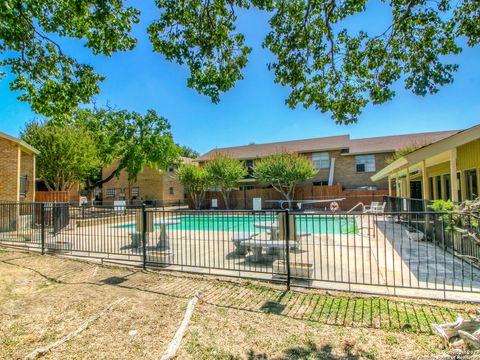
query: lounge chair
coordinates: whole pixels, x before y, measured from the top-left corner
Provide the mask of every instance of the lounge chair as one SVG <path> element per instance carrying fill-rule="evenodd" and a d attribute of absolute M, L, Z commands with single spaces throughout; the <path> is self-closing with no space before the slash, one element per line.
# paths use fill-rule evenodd
<path fill-rule="evenodd" d="M 385 211 L 386 206 L 386 202 L 383 202 L 381 205 L 380 202 L 372 202 L 371 205 L 368 206 L 368 205 L 364 207 L 364 213 L 370 213 L 375 214 L 384 213 Z"/>

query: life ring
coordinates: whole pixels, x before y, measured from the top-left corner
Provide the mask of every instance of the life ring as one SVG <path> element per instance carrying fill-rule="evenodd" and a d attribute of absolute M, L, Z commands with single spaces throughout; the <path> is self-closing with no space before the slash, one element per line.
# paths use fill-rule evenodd
<path fill-rule="evenodd" d="M 335 201 L 333 201 L 330 205 L 329 207 L 332 212 L 335 212 L 339 210 L 339 204 Z"/>

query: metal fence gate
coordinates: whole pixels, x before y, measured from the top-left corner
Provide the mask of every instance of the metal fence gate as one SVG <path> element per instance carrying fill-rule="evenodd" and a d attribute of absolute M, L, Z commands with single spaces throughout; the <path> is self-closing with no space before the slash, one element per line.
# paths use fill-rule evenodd
<path fill-rule="evenodd" d="M 41 203 L 0 203 L 0 244 L 45 253 L 102 260 L 133 266 L 152 267 L 166 270 L 183 271 L 283 282 L 288 286 L 312 287 L 379 294 L 480 301 L 480 244 L 478 240 L 477 218 L 467 219 L 468 229 L 453 229 L 449 221 L 451 214 L 401 211 L 377 214 L 367 213 L 291 212 L 287 210 L 253 211 L 168 210 L 144 206 L 106 206 L 82 207 L 65 204 L 53 205 Z"/>

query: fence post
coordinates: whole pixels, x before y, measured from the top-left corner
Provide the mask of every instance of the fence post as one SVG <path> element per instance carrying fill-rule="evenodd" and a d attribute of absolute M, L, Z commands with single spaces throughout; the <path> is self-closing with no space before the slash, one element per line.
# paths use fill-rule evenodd
<path fill-rule="evenodd" d="M 45 251 L 45 205 L 46 204 L 42 203 L 40 205 L 40 212 L 41 232 L 41 254 L 44 255 Z"/>
<path fill-rule="evenodd" d="M 146 207 L 145 203 L 142 203 L 142 238 L 143 266 L 144 271 L 146 268 L 146 253 L 147 233 L 147 228 L 146 226 L 147 222 L 147 218 Z"/>
<path fill-rule="evenodd" d="M 287 274 L 287 291 L 290 291 L 291 276 L 290 259 L 290 242 L 289 244 L 290 236 L 290 230 L 289 213 L 289 209 L 285 209 L 285 233 L 286 251 L 286 255 L 285 260 L 286 258 Z"/>

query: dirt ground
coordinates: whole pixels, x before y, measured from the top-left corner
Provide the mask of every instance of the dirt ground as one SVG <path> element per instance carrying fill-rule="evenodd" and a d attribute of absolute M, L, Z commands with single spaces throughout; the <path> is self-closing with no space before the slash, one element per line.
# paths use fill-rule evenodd
<path fill-rule="evenodd" d="M 201 288 L 202 294 L 178 353 L 178 359 L 400 359 L 447 354 L 439 339 L 431 333 L 431 323 L 453 320 L 457 314 L 469 317 L 477 313 L 479 305 L 419 300 L 384 298 L 317 291 L 292 291 L 285 294 L 283 287 L 248 281 L 235 281 L 202 276 L 105 266 L 57 257 L 0 249 L 0 359 L 23 358 L 37 348 L 46 346 L 78 328 L 82 323 L 118 300 L 123 300 L 77 336 L 45 355 L 45 359 L 159 359 L 179 326 L 188 302 L 195 292 Z"/>

